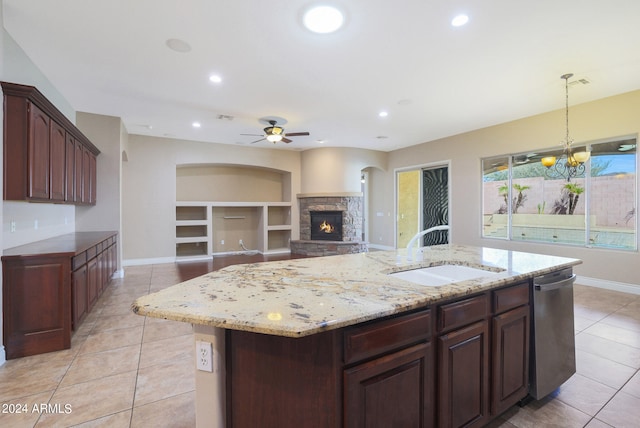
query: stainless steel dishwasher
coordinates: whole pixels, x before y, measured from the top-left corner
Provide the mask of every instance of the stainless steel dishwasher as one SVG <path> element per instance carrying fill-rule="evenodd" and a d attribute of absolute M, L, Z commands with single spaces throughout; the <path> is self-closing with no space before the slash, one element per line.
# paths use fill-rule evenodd
<path fill-rule="evenodd" d="M 536 399 L 540 399 L 552 392 L 571 377 L 576 372 L 573 291 L 573 285 L 575 278 L 571 267 L 559 271 L 534 278 L 533 289 L 533 339 L 532 347 L 530 395 Z"/>

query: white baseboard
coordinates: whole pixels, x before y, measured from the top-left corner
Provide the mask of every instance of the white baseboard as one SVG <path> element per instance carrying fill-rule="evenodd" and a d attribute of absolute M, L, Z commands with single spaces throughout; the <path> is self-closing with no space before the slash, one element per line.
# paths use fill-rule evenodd
<path fill-rule="evenodd" d="M 124 278 L 124 269 L 121 269 L 117 270 L 113 273 L 111 278 L 113 279 L 117 279 Z"/>
<path fill-rule="evenodd" d="M 578 276 L 576 280 L 577 284 L 595 287 L 600 288 L 627 293 L 640 295 L 640 285 L 636 284 L 632 284 L 613 281 L 594 278 L 587 277 L 583 276 Z"/>
<path fill-rule="evenodd" d="M 164 258 L 159 258 L 137 259 L 133 259 L 123 260 L 122 265 L 123 267 L 130 266 L 146 265 L 153 264 L 158 264 L 175 263 L 177 258 L 171 257 L 162 257 Z"/>

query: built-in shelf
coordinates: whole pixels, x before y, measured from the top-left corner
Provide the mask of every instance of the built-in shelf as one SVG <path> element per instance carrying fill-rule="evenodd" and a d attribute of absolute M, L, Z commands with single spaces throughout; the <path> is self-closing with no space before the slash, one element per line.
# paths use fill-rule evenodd
<path fill-rule="evenodd" d="M 230 254 L 247 251 L 255 251 L 265 254 L 269 254 L 289 252 L 292 228 L 291 221 L 291 202 L 258 202 L 180 201 L 176 204 L 176 260 L 208 258 L 217 254 Z"/>
<path fill-rule="evenodd" d="M 181 203 L 176 203 L 176 222 L 175 226 L 176 246 L 176 259 L 192 259 L 209 258 L 211 245 L 210 234 L 210 210 L 207 204 L 196 202 L 183 204 Z"/>

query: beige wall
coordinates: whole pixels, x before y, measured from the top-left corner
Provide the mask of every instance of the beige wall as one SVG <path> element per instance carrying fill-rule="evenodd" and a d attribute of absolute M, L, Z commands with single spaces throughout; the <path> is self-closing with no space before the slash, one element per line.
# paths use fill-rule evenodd
<path fill-rule="evenodd" d="M 387 153 L 379 151 L 349 148 L 333 148 L 329 147 L 303 151 L 301 159 L 302 183 L 302 193 L 361 192 L 361 171 L 368 167 L 375 167 L 385 170 L 387 166 Z"/>
<path fill-rule="evenodd" d="M 277 171 L 269 168 L 253 168 L 241 166 L 207 165 L 200 166 L 187 166 L 177 168 L 176 194 L 179 201 L 209 201 L 242 202 L 290 202 L 290 190 L 284 188 L 289 186 L 290 181 L 288 172 Z"/>
<path fill-rule="evenodd" d="M 575 270 L 578 274 L 593 278 L 640 285 L 636 270 L 629 267 L 640 265 L 640 254 L 636 252 L 610 251 L 567 246 L 509 242 L 500 240 L 485 239 L 481 237 L 481 158 L 504 154 L 523 152 L 554 147 L 560 143 L 564 134 L 564 110 L 551 112 L 391 152 L 389 158 L 389 170 L 385 182 L 385 193 L 392 193 L 394 184 L 393 170 L 421 163 L 451 160 L 451 202 L 451 240 L 455 243 L 503 248 L 579 258 L 585 262 Z M 640 130 L 638 115 L 640 111 L 640 90 L 593 102 L 570 107 L 570 127 L 572 136 L 577 143 L 589 142 L 618 136 L 637 135 Z M 377 227 L 394 229 L 393 217 L 383 217 L 386 221 Z M 386 234 L 385 245 L 393 245 L 393 235 Z"/>
<path fill-rule="evenodd" d="M 161 261 L 173 261 L 175 254 L 175 212 L 176 190 L 176 166 L 181 165 L 210 164 L 240 165 L 269 168 L 289 172 L 291 176 L 291 191 L 294 195 L 300 192 L 300 152 L 244 147 L 130 135 L 128 143 L 128 161 L 123 163 L 123 223 L 124 259 L 134 262 L 141 259 Z M 292 239 L 298 239 L 300 230 L 296 221 L 292 226 Z M 298 210 L 294 200 L 292 207 L 292 218 L 298 218 Z"/>
<path fill-rule="evenodd" d="M 2 217 L 3 231 L 2 248 L 7 248 L 75 231 L 75 207 L 62 205 L 28 203 L 24 202 L 2 202 Z M 16 83 L 35 86 L 46 97 L 66 116 L 75 123 L 75 112 L 67 101 L 2 27 L 2 44 L 0 48 L 0 56 L 2 64 L 0 80 Z M 10 221 L 16 221 L 16 232 L 10 232 Z"/>

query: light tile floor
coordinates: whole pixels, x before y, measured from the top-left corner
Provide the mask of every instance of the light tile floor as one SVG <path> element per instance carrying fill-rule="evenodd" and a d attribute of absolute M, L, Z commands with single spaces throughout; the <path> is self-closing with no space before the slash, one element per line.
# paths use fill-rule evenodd
<path fill-rule="evenodd" d="M 193 339 L 191 325 L 137 316 L 131 313 L 130 305 L 135 298 L 182 281 L 176 264 L 127 267 L 125 278 L 113 281 L 73 338 L 71 349 L 63 351 L 7 361 L 0 369 L 0 427 L 68 427 L 195 427 L 195 395 Z M 575 289 L 575 310 L 577 373 L 551 396 L 522 408 L 514 407 L 492 423 L 491 427 L 640 427 L 640 296 L 577 285 Z"/>

